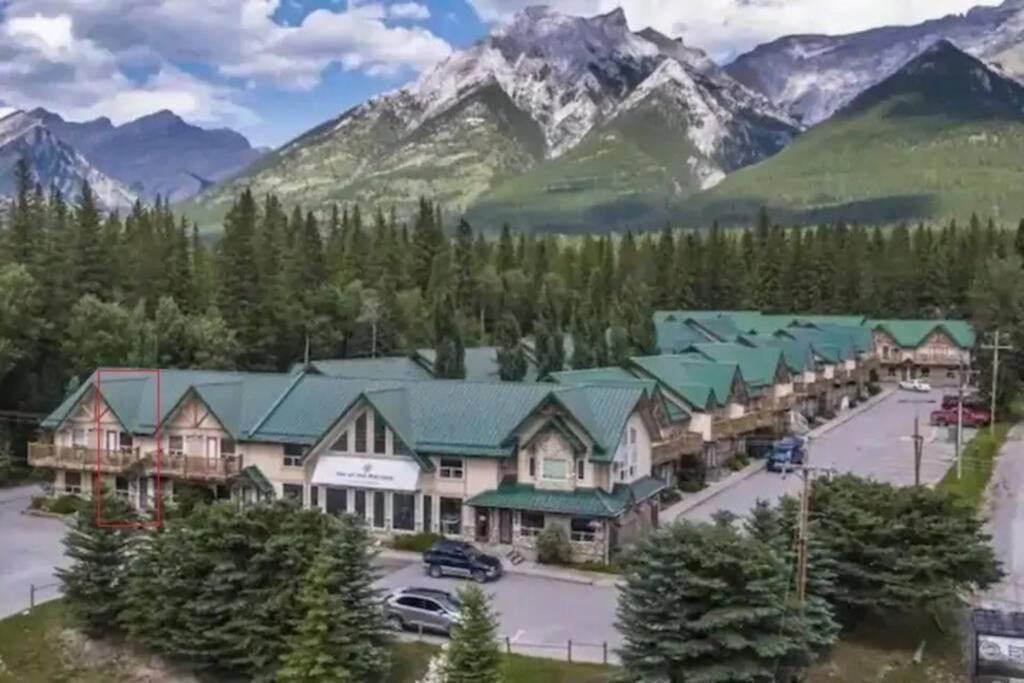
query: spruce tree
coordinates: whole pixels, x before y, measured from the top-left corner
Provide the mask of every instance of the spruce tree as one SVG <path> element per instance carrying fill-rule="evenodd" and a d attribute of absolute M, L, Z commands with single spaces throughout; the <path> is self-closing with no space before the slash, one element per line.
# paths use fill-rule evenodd
<path fill-rule="evenodd" d="M 105 523 L 123 523 L 131 520 L 131 510 L 120 499 L 97 492 L 90 502 L 79 507 L 63 541 L 66 556 L 71 560 L 70 566 L 56 571 L 70 611 L 86 632 L 96 635 L 108 634 L 119 629 L 118 615 L 123 604 L 122 581 L 123 568 L 128 558 L 127 553 L 130 529 L 99 525 L 98 515 L 102 515 Z"/>
<path fill-rule="evenodd" d="M 560 321 L 560 313 L 550 287 L 545 284 L 541 289 L 538 307 L 538 315 L 534 329 L 534 336 L 535 352 L 538 368 L 538 378 L 545 378 L 551 373 L 563 370 L 565 364 L 564 337 Z"/>
<path fill-rule="evenodd" d="M 254 246 L 257 218 L 257 208 L 250 190 L 245 189 L 230 210 L 225 220 L 223 236 L 220 243 L 219 264 L 219 309 L 230 327 L 235 330 L 243 349 L 247 352 L 244 360 L 259 368 L 261 359 L 255 355 L 262 341 L 260 294 L 262 290 L 259 280 L 261 271 L 258 267 Z"/>
<path fill-rule="evenodd" d="M 453 623 L 444 674 L 446 683 L 500 683 L 504 680 L 502 656 L 497 639 L 497 619 L 488 602 L 487 596 L 479 586 L 469 585 L 458 592 L 460 620 Z"/>
<path fill-rule="evenodd" d="M 456 309 L 452 294 L 446 290 L 435 295 L 433 306 L 433 319 L 435 354 L 433 373 L 435 377 L 447 379 L 463 379 L 465 375 L 465 349 Z"/>
<path fill-rule="evenodd" d="M 523 380 L 528 370 L 528 362 L 521 341 L 521 330 L 515 316 L 507 311 L 502 317 L 498 327 L 497 334 L 498 347 L 497 352 L 497 360 L 499 368 L 499 375 L 502 381 L 518 382 Z"/>
<path fill-rule="evenodd" d="M 345 663 L 351 650 L 352 640 L 341 626 L 344 606 L 340 593 L 334 592 L 338 587 L 336 560 L 325 545 L 318 552 L 309 570 L 304 576 L 297 600 L 302 614 L 295 633 L 289 640 L 288 649 L 275 679 L 280 683 L 347 683 L 354 680 Z"/>

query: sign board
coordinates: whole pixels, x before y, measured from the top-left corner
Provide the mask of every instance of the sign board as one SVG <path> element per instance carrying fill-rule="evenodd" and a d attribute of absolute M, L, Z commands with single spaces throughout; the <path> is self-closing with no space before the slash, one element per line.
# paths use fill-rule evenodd
<path fill-rule="evenodd" d="M 324 455 L 319 458 L 312 479 L 312 484 L 338 487 L 387 490 L 412 492 L 417 490 L 420 466 L 411 459 L 397 458 L 368 458 Z"/>
<path fill-rule="evenodd" d="M 977 674 L 982 677 L 994 677 L 994 680 L 1001 680 L 1015 683 L 1019 682 L 1024 683 L 1024 638 L 989 635 L 979 633 L 977 637 Z"/>

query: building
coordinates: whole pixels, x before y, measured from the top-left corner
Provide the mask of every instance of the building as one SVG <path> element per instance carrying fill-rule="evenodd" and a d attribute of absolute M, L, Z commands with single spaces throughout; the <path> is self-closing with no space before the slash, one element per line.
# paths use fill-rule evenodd
<path fill-rule="evenodd" d="M 880 374 L 882 380 L 895 381 L 906 379 L 920 378 L 938 386 L 956 386 L 960 379 L 961 373 L 969 370 L 976 339 L 973 328 L 965 321 L 943 320 L 873 320 L 868 323 L 871 330 L 873 349 L 881 367 Z"/>
<path fill-rule="evenodd" d="M 382 535 L 430 531 L 530 555 L 538 533 L 547 526 L 564 526 L 577 558 L 607 561 L 635 537 L 658 523 L 657 495 L 666 484 L 651 476 L 652 452 L 662 441 L 651 392 L 642 385 L 579 384 L 571 386 L 427 380 L 382 380 L 328 377 L 299 370 L 290 374 L 228 373 L 167 370 L 159 372 L 97 372 L 43 421 L 43 435 L 29 450 L 30 464 L 55 470 L 55 493 L 90 494 L 96 482 L 144 509 L 155 504 L 157 467 L 163 493 L 170 501 L 181 487 L 197 484 L 213 488 L 218 497 L 246 503 L 269 497 L 287 497 L 329 513 L 348 512 L 364 518 L 371 529 Z"/>

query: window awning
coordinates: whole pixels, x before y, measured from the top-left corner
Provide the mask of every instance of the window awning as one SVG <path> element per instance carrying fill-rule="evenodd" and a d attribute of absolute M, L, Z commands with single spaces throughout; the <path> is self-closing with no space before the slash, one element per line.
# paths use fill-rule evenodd
<path fill-rule="evenodd" d="M 373 458 L 325 455 L 320 457 L 312 477 L 312 484 L 317 485 L 407 491 L 417 491 L 420 467 L 413 459 L 395 458 Z"/>

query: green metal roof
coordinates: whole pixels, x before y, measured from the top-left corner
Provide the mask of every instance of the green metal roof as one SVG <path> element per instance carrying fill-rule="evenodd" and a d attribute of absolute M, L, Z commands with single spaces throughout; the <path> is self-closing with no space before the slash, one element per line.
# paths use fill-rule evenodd
<path fill-rule="evenodd" d="M 687 320 L 688 324 L 695 325 L 711 334 L 714 338 L 709 341 L 714 342 L 729 342 L 733 341 L 741 334 L 741 330 L 736 324 L 731 316 L 714 316 L 712 317 L 692 317 Z"/>
<path fill-rule="evenodd" d="M 254 465 L 250 465 L 243 468 L 236 478 L 236 481 L 240 480 L 251 484 L 256 487 L 259 492 L 264 495 L 274 495 L 274 487 L 258 467 Z"/>
<path fill-rule="evenodd" d="M 900 347 L 911 348 L 921 345 L 929 335 L 938 329 L 943 332 L 962 348 L 973 348 L 976 338 L 974 329 L 968 322 L 956 320 L 872 320 L 868 322 L 872 329 L 879 329 L 887 333 Z"/>
<path fill-rule="evenodd" d="M 752 347 L 734 342 L 729 343 L 712 343 L 698 344 L 691 347 L 703 356 L 712 361 L 738 364 L 745 379 L 751 387 L 760 388 L 771 386 L 775 383 L 775 377 L 780 365 L 784 363 L 781 350 L 776 348 Z"/>
<path fill-rule="evenodd" d="M 690 405 L 700 410 L 705 410 L 714 405 L 726 405 L 729 400 L 733 383 L 738 374 L 741 380 L 744 378 L 737 363 L 722 363 L 711 361 L 697 354 L 678 354 L 657 356 L 635 357 L 630 359 L 633 366 L 647 375 L 657 380 L 666 389 L 681 397 Z"/>
<path fill-rule="evenodd" d="M 408 380 L 431 379 L 433 374 L 411 358 L 403 356 L 354 359 L 329 359 L 313 361 L 309 364 L 315 371 L 325 375 L 336 377 L 374 379 L 381 380 Z"/>
<path fill-rule="evenodd" d="M 656 344 L 660 353 L 678 353 L 694 343 L 709 341 L 709 337 L 683 321 L 672 319 L 660 319 L 655 319 Z"/>
<path fill-rule="evenodd" d="M 579 488 L 569 491 L 539 489 L 532 485 L 503 483 L 496 489 L 479 494 L 465 502 L 468 506 L 523 510 L 546 513 L 571 515 L 583 517 L 616 518 L 636 503 L 650 498 L 666 487 L 660 480 L 646 477 L 629 484 L 616 484 L 611 493 L 596 488 Z"/>
<path fill-rule="evenodd" d="M 754 346 L 777 349 L 781 352 L 784 360 L 791 372 L 796 373 L 815 370 L 815 363 L 813 350 L 809 341 L 768 335 L 746 335 L 742 339 Z"/>
<path fill-rule="evenodd" d="M 469 381 L 485 382 L 489 381 L 496 382 L 502 381 L 500 375 L 500 368 L 497 358 L 498 347 L 491 346 L 465 348 L 464 358 L 466 374 L 465 379 Z M 432 369 L 436 354 L 434 349 L 425 348 L 417 350 L 416 354 L 420 364 L 432 374 Z M 531 356 L 527 355 L 527 372 L 523 380 L 527 382 L 537 381 L 537 365 Z"/>

